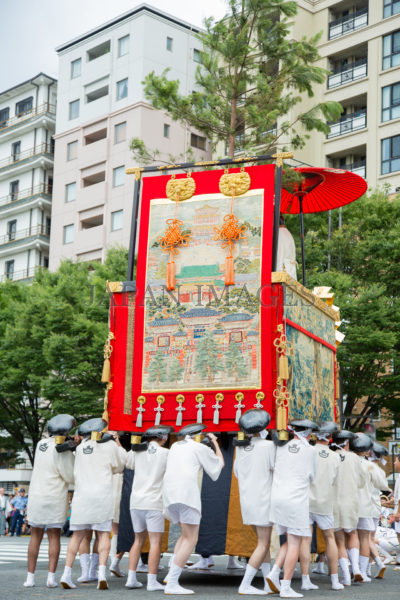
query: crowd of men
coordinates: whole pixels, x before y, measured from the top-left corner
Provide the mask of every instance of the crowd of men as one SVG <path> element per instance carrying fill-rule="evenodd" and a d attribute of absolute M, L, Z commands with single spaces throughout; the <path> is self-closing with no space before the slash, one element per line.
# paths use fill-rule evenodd
<path fill-rule="evenodd" d="M 211 433 L 204 435 L 205 426 L 200 424 L 187 425 L 177 432 L 178 440 L 167 448 L 172 428 L 165 426 L 150 427 L 142 438 L 133 438 L 129 449 L 123 448 L 117 434 L 104 433 L 107 424 L 101 419 L 91 419 L 80 425 L 75 436 L 68 437 L 76 422 L 70 415 L 59 415 L 48 422 L 48 436 L 37 445 L 28 503 L 28 520 L 31 526 L 26 587 L 35 586 L 35 571 L 40 545 L 46 529 L 49 542 L 48 587 L 57 587 L 56 572 L 60 549 L 60 535 L 68 509 L 68 489 L 73 483 L 74 489 L 69 521 L 72 534 L 60 583 L 64 589 L 73 589 L 72 569 L 75 558 L 79 552 L 82 571 L 78 583 L 96 580 L 98 590 L 107 589 L 106 568 L 110 550 L 110 531 L 117 532 L 122 470 L 126 468 L 135 471 L 130 499 L 130 511 L 135 538 L 129 554 L 129 570 L 125 587 L 132 589 L 144 587 L 137 577 L 141 553 L 147 537 L 150 545 L 148 561 L 147 590 L 179 595 L 195 593 L 179 584 L 180 576 L 197 544 L 202 509 L 199 477 L 203 471 L 215 482 L 224 467 L 224 458 L 215 435 Z M 375 536 L 381 514 L 381 492 L 389 491 L 385 474 L 378 462 L 387 454 L 386 448 L 363 433 L 355 434 L 338 428 L 332 421 L 318 425 L 308 420 L 291 421 L 286 439 L 281 440 L 277 434 L 268 430 L 270 415 L 260 408 L 243 412 L 239 422 L 242 435 L 235 440 L 236 452 L 233 471 L 238 480 L 243 524 L 252 526 L 257 536 L 257 544 L 249 559 L 238 592 L 245 595 L 279 594 L 283 598 L 304 597 L 292 588 L 291 582 L 296 565 L 300 562 L 302 591 L 317 589 L 309 575 L 312 530 L 316 524 L 324 538 L 332 590 L 341 590 L 355 583 L 371 583 L 371 564 L 376 564 L 375 579 L 383 579 L 385 567 L 375 543 Z M 179 525 L 181 532 L 169 564 L 169 571 L 163 583 L 157 581 L 165 519 Z M 272 567 L 270 549 L 272 527 L 276 528 L 280 544 Z M 395 485 L 395 526 L 400 538 L 399 486 Z M 112 559 L 110 571 L 119 577 L 121 552 Z M 264 583 L 262 589 L 253 585 L 253 580 L 260 568 Z M 90 542 L 93 531 L 97 539 L 90 559 Z"/>

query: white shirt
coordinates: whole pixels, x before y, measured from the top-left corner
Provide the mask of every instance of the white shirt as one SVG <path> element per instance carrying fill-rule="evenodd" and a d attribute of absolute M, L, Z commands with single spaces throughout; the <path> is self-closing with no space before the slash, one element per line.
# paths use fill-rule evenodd
<path fill-rule="evenodd" d="M 234 465 L 234 474 L 238 478 L 241 510 L 243 523 L 246 525 L 269 526 L 270 522 L 270 501 L 273 471 L 275 462 L 276 448 L 273 442 L 259 438 L 252 438 L 249 446 L 245 447 L 237 447 Z"/>
<path fill-rule="evenodd" d="M 76 450 L 75 467 L 74 471 L 75 477 L 75 490 L 71 506 L 71 525 L 102 523 L 113 518 L 113 474 L 124 471 L 126 456 L 113 440 L 101 444 L 89 439 L 81 443 Z"/>
<path fill-rule="evenodd" d="M 271 521 L 282 526 L 297 529 L 304 529 L 309 527 L 309 497 L 310 483 L 314 480 L 316 472 L 316 455 L 312 446 L 307 444 L 302 440 L 294 439 L 283 446 L 277 448 L 271 495 Z"/>
<path fill-rule="evenodd" d="M 201 498 L 199 484 L 199 473 L 202 468 L 214 482 L 217 480 L 223 467 L 223 461 L 208 447 L 191 439 L 186 439 L 173 444 L 169 452 L 163 486 L 163 501 L 167 518 L 168 516 L 168 507 L 172 504 L 181 503 L 198 510 L 201 514 Z"/>
<path fill-rule="evenodd" d="M 365 483 L 363 487 L 359 489 L 359 515 L 361 518 L 380 517 L 380 499 L 379 486 L 383 484 L 382 490 L 388 490 L 386 478 L 383 471 L 371 461 L 367 461 L 364 457 L 359 456 L 363 470 L 365 471 Z M 374 495 L 377 491 L 378 497 L 379 509 L 377 514 L 376 500 L 374 502 Z"/>
<path fill-rule="evenodd" d="M 400 476 L 397 478 L 395 478 L 394 498 L 394 507 L 396 513 L 398 510 L 400 499 Z"/>
<path fill-rule="evenodd" d="M 130 499 L 130 509 L 153 510 L 163 511 L 162 487 L 164 475 L 166 469 L 169 450 L 161 446 L 156 441 L 151 441 L 146 451 L 139 452 L 129 451 L 127 458 L 126 467 L 135 471 Z"/>
<path fill-rule="evenodd" d="M 334 452 L 330 450 L 328 446 L 318 443 L 313 447 L 316 454 L 317 464 L 316 476 L 310 487 L 310 512 L 315 514 L 324 515 L 333 515 L 333 487 L 336 481 L 340 464 L 340 457 Z"/>
<path fill-rule="evenodd" d="M 10 509 L 10 505 L 8 500 L 8 496 L 4 495 L 2 497 L 0 494 L 0 509 L 5 511 L 6 516 L 8 514 Z"/>
<path fill-rule="evenodd" d="M 357 528 L 358 520 L 360 516 L 359 511 L 359 490 L 365 485 L 366 479 L 366 472 L 363 468 L 359 458 L 356 454 L 343 450 L 337 452 L 341 461 L 335 487 L 334 518 L 335 528 L 353 530 Z"/>
<path fill-rule="evenodd" d="M 371 492 L 372 503 L 373 507 L 373 512 L 372 516 L 379 519 L 381 515 L 382 507 L 380 499 L 381 491 L 391 491 L 387 483 L 386 475 L 384 471 L 378 464 L 376 461 L 369 461 L 369 465 L 368 469 L 375 474 L 371 480 L 373 484 Z"/>
<path fill-rule="evenodd" d="M 28 522 L 42 525 L 64 523 L 68 513 L 68 486 L 74 482 L 74 454 L 70 451 L 58 453 L 55 448 L 55 440 L 53 436 L 42 440 L 36 445 L 35 458 L 29 490 L 29 495 L 27 507 L 27 514 Z"/>

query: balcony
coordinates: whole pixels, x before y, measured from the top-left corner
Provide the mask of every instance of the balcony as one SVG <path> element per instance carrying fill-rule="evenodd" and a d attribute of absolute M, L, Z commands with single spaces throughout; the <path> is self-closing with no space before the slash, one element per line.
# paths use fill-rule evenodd
<path fill-rule="evenodd" d="M 367 76 L 367 58 L 363 58 L 345 66 L 329 75 L 328 80 L 328 89 L 332 89 Z"/>
<path fill-rule="evenodd" d="M 0 209 L 5 206 L 18 203 L 19 204 L 26 200 L 27 200 L 36 196 L 46 195 L 51 197 L 52 191 L 52 186 L 45 184 L 38 184 L 40 185 L 33 186 L 27 189 L 16 192 L 0 198 Z"/>
<path fill-rule="evenodd" d="M 39 269 L 44 267 L 35 266 L 28 269 L 24 269 L 19 271 L 14 271 L 16 272 L 11 271 L 0 276 L 0 282 L 4 282 L 8 280 L 13 281 L 19 281 L 33 278 L 36 273 Z"/>
<path fill-rule="evenodd" d="M 330 126 L 330 132 L 327 136 L 328 140 L 329 139 L 349 133 L 357 131 L 366 127 L 367 123 L 367 115 L 366 110 L 361 110 L 354 113 L 350 114 L 343 115 L 340 120 L 341 121 L 328 123 Z"/>
<path fill-rule="evenodd" d="M 53 116 L 55 119 L 56 111 L 56 105 L 45 103 L 22 113 L 18 116 L 13 117 L 1 122 L 0 123 L 0 134 L 4 132 L 4 131 L 21 124 L 34 117 L 46 114 Z"/>
<path fill-rule="evenodd" d="M 366 160 L 361 160 L 363 161 L 360 161 L 348 164 L 345 166 L 346 170 L 350 171 L 358 175 L 359 175 L 365 179 L 366 177 Z"/>
<path fill-rule="evenodd" d="M 329 40 L 335 39 L 352 32 L 367 26 L 368 24 L 368 7 L 360 10 L 330 22 L 329 25 Z"/>
<path fill-rule="evenodd" d="M 5 170 L 11 166 L 16 167 L 31 160 L 33 158 L 42 154 L 46 154 L 52 157 L 54 153 L 54 149 L 52 144 L 42 143 L 35 147 L 29 149 L 22 152 L 15 153 L 4 159 L 0 161 L 0 173 Z"/>
<path fill-rule="evenodd" d="M 50 228 L 44 225 L 37 225 L 32 227 L 25 229 L 15 231 L 11 231 L 4 235 L 0 236 L 0 246 L 33 237 L 43 236 L 49 239 L 50 233 Z"/>

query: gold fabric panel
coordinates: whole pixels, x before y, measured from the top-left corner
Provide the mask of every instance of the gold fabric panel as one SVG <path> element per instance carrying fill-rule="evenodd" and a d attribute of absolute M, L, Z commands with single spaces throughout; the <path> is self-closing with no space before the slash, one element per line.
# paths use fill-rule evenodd
<path fill-rule="evenodd" d="M 135 293 L 127 293 L 128 308 L 127 331 L 126 361 L 125 385 L 124 398 L 124 414 L 132 414 L 132 387 L 133 365 L 134 328 L 135 314 Z"/>
<path fill-rule="evenodd" d="M 226 541 L 225 553 L 230 555 L 250 557 L 257 544 L 257 538 L 255 533 L 251 526 L 243 526 L 240 504 L 238 481 L 233 472 L 232 466 L 232 473 L 230 495 L 227 524 Z"/>

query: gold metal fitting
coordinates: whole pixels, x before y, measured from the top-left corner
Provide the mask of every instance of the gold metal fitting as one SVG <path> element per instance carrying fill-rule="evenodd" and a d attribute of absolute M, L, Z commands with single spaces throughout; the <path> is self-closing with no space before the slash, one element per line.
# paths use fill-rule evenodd
<path fill-rule="evenodd" d="M 282 431 L 279 431 L 279 440 L 281 441 L 285 441 L 289 440 L 289 435 L 288 431 L 284 430 L 280 430 Z"/>
<path fill-rule="evenodd" d="M 183 394 L 178 394 L 176 397 L 176 401 L 181 404 L 182 403 L 185 401 L 185 398 Z"/>
<path fill-rule="evenodd" d="M 158 395 L 156 399 L 156 402 L 160 405 L 162 405 L 165 401 L 165 397 L 162 395 Z"/>
<path fill-rule="evenodd" d="M 195 435 L 194 440 L 199 443 L 201 443 L 201 442 L 203 438 L 203 434 L 200 433 Z"/>
<path fill-rule="evenodd" d="M 141 436 L 139 435 L 131 435 L 131 444 L 140 444 L 141 442 Z"/>
<path fill-rule="evenodd" d="M 97 442 L 101 440 L 102 434 L 101 432 L 93 431 L 91 433 L 91 440 Z"/>
<path fill-rule="evenodd" d="M 256 393 L 256 399 L 260 401 L 261 401 L 265 399 L 265 393 L 261 391 L 260 391 Z"/>
<path fill-rule="evenodd" d="M 142 395 L 138 397 L 137 402 L 142 405 L 146 402 L 146 400 L 145 396 Z"/>
<path fill-rule="evenodd" d="M 65 436 L 57 435 L 59 436 L 55 436 L 55 444 L 58 445 L 64 443 L 66 440 L 66 436 Z"/>
<path fill-rule="evenodd" d="M 221 393 L 217 393 L 215 396 L 216 401 L 218 402 L 222 402 L 224 399 L 224 395 Z"/>
<path fill-rule="evenodd" d="M 195 398 L 197 404 L 198 403 L 202 403 L 204 400 L 204 394 L 198 393 L 200 394 L 197 394 Z"/>
<path fill-rule="evenodd" d="M 237 435 L 237 439 L 241 441 L 243 441 L 245 438 L 245 433 L 241 431 L 239 431 Z"/>
<path fill-rule="evenodd" d="M 237 392 L 235 395 L 235 397 L 236 401 L 241 402 L 243 399 L 244 401 L 244 394 L 241 392 Z"/>

